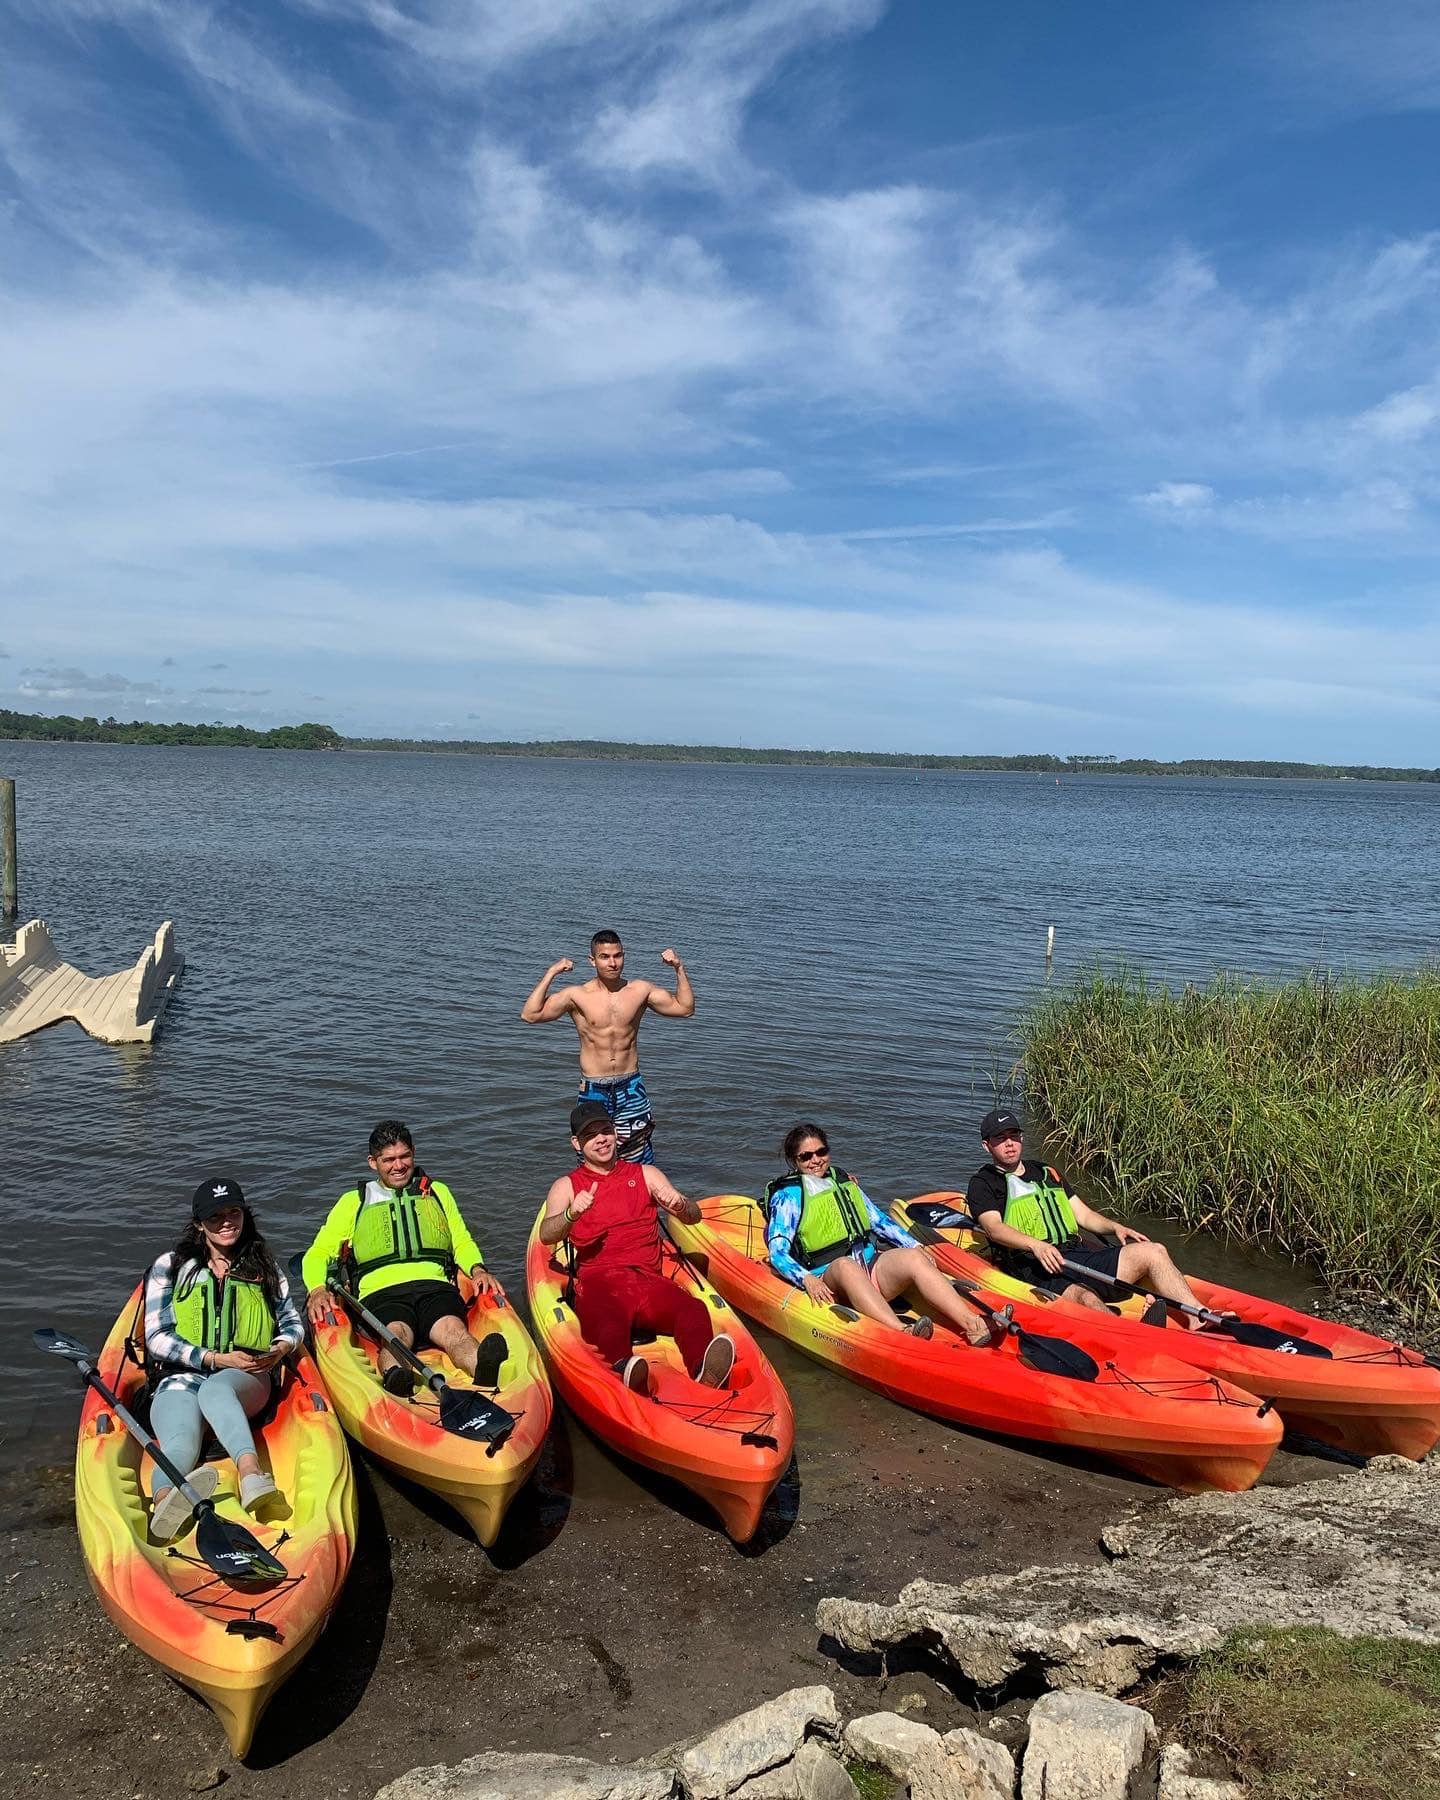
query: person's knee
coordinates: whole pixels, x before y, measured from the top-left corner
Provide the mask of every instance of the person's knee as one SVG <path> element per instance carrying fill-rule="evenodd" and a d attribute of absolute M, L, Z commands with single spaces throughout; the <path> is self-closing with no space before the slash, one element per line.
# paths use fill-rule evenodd
<path fill-rule="evenodd" d="M 409 1324 L 398 1321 L 391 1321 L 386 1328 L 406 1347 L 413 1347 L 414 1339 L 414 1333 L 412 1328 Z"/>

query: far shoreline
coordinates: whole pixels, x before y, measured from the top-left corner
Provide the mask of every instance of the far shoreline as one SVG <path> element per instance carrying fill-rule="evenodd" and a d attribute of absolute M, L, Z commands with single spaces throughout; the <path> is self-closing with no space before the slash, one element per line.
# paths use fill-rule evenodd
<path fill-rule="evenodd" d="M 115 745 L 130 748 L 212 748 L 441 755 L 564 761 L 670 763 L 690 766 L 869 769 L 916 773 L 969 774 L 1026 774 L 1053 780 L 1085 775 L 1440 784 L 1440 768 L 1325 763 L 1274 759 L 1203 757 L 1172 759 L 1038 753 L 1017 756 L 633 742 L 610 740 L 431 740 L 342 735 L 329 725 L 312 722 L 260 730 L 245 726 L 27 715 L 0 708 L 0 742 L 38 742 Z"/>

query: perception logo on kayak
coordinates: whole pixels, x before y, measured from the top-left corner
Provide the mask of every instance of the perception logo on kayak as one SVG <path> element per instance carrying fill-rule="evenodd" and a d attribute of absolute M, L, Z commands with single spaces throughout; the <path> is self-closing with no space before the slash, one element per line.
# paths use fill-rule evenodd
<path fill-rule="evenodd" d="M 838 1349 L 846 1350 L 850 1347 L 846 1340 L 812 1326 L 811 1333 L 813 1338 L 831 1345 Z"/>

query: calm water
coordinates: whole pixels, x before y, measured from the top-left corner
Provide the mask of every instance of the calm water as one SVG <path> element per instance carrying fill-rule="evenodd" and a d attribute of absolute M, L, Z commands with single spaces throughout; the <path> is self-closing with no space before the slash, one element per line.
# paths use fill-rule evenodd
<path fill-rule="evenodd" d="M 1016 1009 L 1043 979 L 1046 925 L 1057 925 L 1055 977 L 1120 957 L 1166 977 L 1207 978 L 1219 968 L 1282 976 L 1313 966 L 1411 969 L 1435 951 L 1437 786 L 979 775 L 97 747 L 0 743 L 0 771 L 18 778 L 22 917 L 46 917 L 63 953 L 93 974 L 130 963 L 163 917 L 173 917 L 189 967 L 154 1048 L 106 1048 L 68 1024 L 0 1049 L 3 1118 L 0 1457 L 51 1449 L 73 1426 L 74 1402 L 63 1371 L 29 1350 L 30 1328 L 55 1322 L 99 1339 L 147 1259 L 174 1239 L 198 1179 L 220 1171 L 238 1176 L 280 1248 L 301 1248 L 330 1200 L 361 1171 L 368 1127 L 384 1113 L 409 1120 L 425 1167 L 451 1181 L 501 1277 L 518 1284 L 524 1241 L 547 1183 L 571 1165 L 565 1123 L 577 1075 L 573 1029 L 521 1025 L 517 1009 L 546 963 L 565 954 L 582 963 L 591 929 L 612 924 L 626 941 L 630 974 L 660 978 L 667 943 L 684 956 L 699 997 L 694 1021 L 647 1020 L 640 1040 L 663 1167 L 689 1191 L 754 1190 L 778 1167 L 774 1146 L 796 1116 L 813 1115 L 876 1197 L 964 1182 L 979 1160 L 974 1126 L 1013 1056 Z"/>

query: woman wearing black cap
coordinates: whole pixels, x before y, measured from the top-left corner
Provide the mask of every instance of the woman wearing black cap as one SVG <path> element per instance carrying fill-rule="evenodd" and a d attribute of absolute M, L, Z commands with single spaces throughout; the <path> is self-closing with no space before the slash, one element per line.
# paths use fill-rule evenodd
<path fill-rule="evenodd" d="M 218 1177 L 201 1183 L 192 1200 L 192 1219 L 173 1250 L 158 1258 L 145 1279 L 145 1353 L 156 1382 L 150 1424 L 169 1460 L 190 1473 L 187 1484 L 207 1499 L 219 1479 L 214 1467 L 196 1467 L 207 1426 L 236 1465 L 242 1505 L 253 1512 L 279 1492 L 270 1474 L 261 1468 L 250 1423 L 271 1399 L 275 1370 L 303 1339 L 304 1325 L 284 1277 L 264 1241 L 238 1183 Z M 157 1542 L 174 1537 L 187 1525 L 192 1507 L 156 1466 L 150 1531 Z"/>

